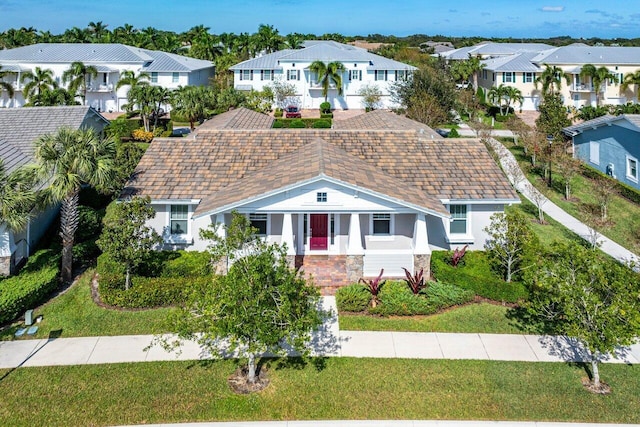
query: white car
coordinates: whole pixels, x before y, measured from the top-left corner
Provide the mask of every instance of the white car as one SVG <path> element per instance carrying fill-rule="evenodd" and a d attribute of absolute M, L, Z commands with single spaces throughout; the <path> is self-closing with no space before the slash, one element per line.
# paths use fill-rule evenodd
<path fill-rule="evenodd" d="M 466 81 L 463 81 L 459 83 L 456 83 L 456 88 L 459 89 L 466 89 L 470 86 L 470 82 Z"/>

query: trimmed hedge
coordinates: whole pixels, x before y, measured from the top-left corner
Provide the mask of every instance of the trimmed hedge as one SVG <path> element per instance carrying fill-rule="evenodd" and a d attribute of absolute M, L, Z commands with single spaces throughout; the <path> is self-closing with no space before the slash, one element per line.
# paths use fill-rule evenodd
<path fill-rule="evenodd" d="M 492 270 L 486 253 L 482 251 L 468 251 L 464 257 L 462 263 L 454 268 L 450 263 L 452 253 L 448 251 L 433 251 L 431 257 L 431 269 L 433 277 L 439 281 L 453 284 L 461 288 L 470 290 L 479 296 L 497 301 L 516 302 L 527 298 L 528 294 L 524 285 L 519 282 L 508 283 L 503 280 Z"/>
<path fill-rule="evenodd" d="M 59 254 L 49 249 L 36 252 L 31 256 L 19 274 L 0 281 L 0 324 L 12 321 L 20 316 L 27 310 L 35 307 L 43 302 L 59 286 Z"/>
<path fill-rule="evenodd" d="M 314 128 L 315 123 L 320 121 L 329 123 L 329 127 L 331 127 L 332 121 L 330 118 L 308 118 L 294 119 L 278 118 L 273 122 L 272 128 Z"/>
<path fill-rule="evenodd" d="M 361 312 L 366 311 L 372 314 L 376 314 L 385 316 L 396 315 L 404 316 L 433 314 L 442 309 L 455 305 L 465 304 L 473 299 L 474 293 L 449 284 L 438 282 L 430 282 L 426 290 L 417 295 L 413 294 L 405 281 L 387 281 L 382 287 L 378 296 L 379 304 L 374 308 L 369 307 L 371 296 L 363 285 L 355 284 L 339 289 L 336 293 L 336 301 L 339 311 Z"/>

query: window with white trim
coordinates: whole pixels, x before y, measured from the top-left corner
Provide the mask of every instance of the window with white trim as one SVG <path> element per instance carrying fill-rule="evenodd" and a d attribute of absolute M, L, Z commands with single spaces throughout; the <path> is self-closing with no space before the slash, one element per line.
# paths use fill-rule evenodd
<path fill-rule="evenodd" d="M 533 83 L 535 79 L 535 73 L 530 72 L 527 72 L 523 73 L 523 82 L 526 83 Z"/>
<path fill-rule="evenodd" d="M 405 80 L 407 79 L 407 70 L 396 70 L 395 73 L 395 79 L 396 81 Z"/>
<path fill-rule="evenodd" d="M 240 75 L 240 80 L 246 80 L 250 81 L 253 80 L 253 71 L 251 70 L 241 70 Z"/>
<path fill-rule="evenodd" d="M 170 235 L 182 235 L 187 234 L 188 230 L 188 205 L 171 205 L 170 220 Z"/>
<path fill-rule="evenodd" d="M 385 213 L 372 214 L 373 230 L 373 235 L 391 235 L 391 214 Z"/>
<path fill-rule="evenodd" d="M 172 83 L 178 83 L 179 81 L 179 72 L 173 72 L 172 75 Z"/>
<path fill-rule="evenodd" d="M 299 70 L 287 70 L 287 80 L 299 80 Z"/>
<path fill-rule="evenodd" d="M 504 72 L 503 71 L 502 82 L 507 83 L 514 83 L 515 81 L 515 73 L 513 72 Z"/>
<path fill-rule="evenodd" d="M 636 158 L 630 156 L 626 156 L 626 167 L 627 171 L 626 174 L 627 178 L 635 182 L 639 181 L 638 180 L 638 162 Z"/>
<path fill-rule="evenodd" d="M 318 192 L 317 195 L 317 202 L 327 202 L 327 193 L 325 192 Z"/>
<path fill-rule="evenodd" d="M 261 70 L 261 80 L 273 80 L 273 71 L 271 70 Z"/>
<path fill-rule="evenodd" d="M 255 235 L 262 236 L 267 236 L 267 230 L 268 214 L 264 213 L 253 213 L 249 215 L 249 219 L 252 227 L 258 230 Z"/>
<path fill-rule="evenodd" d="M 351 70 L 349 80 L 352 81 L 357 81 L 361 80 L 361 70 Z"/>
<path fill-rule="evenodd" d="M 589 146 L 589 161 L 594 164 L 599 165 L 599 149 L 600 145 L 599 142 L 594 141 L 590 141 Z"/>
<path fill-rule="evenodd" d="M 387 80 L 387 74 L 386 70 L 375 70 L 375 80 L 378 81 L 383 81 Z"/>
<path fill-rule="evenodd" d="M 449 233 L 452 234 L 467 234 L 467 225 L 468 221 L 467 216 L 467 205 L 450 205 L 449 209 L 452 219 L 450 222 Z"/>
<path fill-rule="evenodd" d="M 151 83 L 158 83 L 158 73 L 156 72 L 152 72 L 151 75 Z"/>

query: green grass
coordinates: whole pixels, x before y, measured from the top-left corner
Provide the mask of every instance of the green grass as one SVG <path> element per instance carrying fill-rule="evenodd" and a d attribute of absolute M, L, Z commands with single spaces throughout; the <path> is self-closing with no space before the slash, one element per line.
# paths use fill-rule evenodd
<path fill-rule="evenodd" d="M 612 386 L 613 394 L 598 397 L 583 390 L 580 379 L 586 376 L 584 369 L 561 363 L 333 358 L 304 366 L 291 361 L 287 367 L 278 366 L 276 361 L 271 362 L 268 371 L 271 383 L 264 392 L 248 395 L 234 395 L 225 382 L 234 369 L 234 361 L 224 361 L 206 364 L 191 362 L 167 362 L 63 367 L 21 368 L 14 371 L 0 370 L 0 392 L 3 396 L 0 415 L 3 425 L 28 426 L 111 425 L 236 420 L 379 419 L 430 419 L 519 420 L 638 423 L 640 419 L 640 373 L 637 366 L 606 365 L 601 368 L 603 380 Z"/>
<path fill-rule="evenodd" d="M 63 294 L 51 300 L 34 311 L 35 316 L 42 315 L 43 319 L 34 338 L 46 338 L 51 334 L 62 337 L 131 335 L 167 332 L 166 319 L 172 309 L 168 308 L 136 311 L 124 311 L 101 308 L 95 304 L 91 298 L 90 289 L 90 282 L 94 270 L 89 270 L 83 274 L 80 280 Z M 0 332 L 0 340 L 11 340 L 18 325 L 17 324 Z"/>
<path fill-rule="evenodd" d="M 540 224 L 537 220 L 538 218 L 537 207 L 525 198 L 521 196 L 521 204 L 511 206 L 506 208 L 519 210 L 529 218 L 531 227 L 538 237 L 543 247 L 547 247 L 554 242 L 558 242 L 567 243 L 571 241 L 580 242 L 584 241 L 580 237 L 556 221 L 545 215 L 546 224 Z"/>
<path fill-rule="evenodd" d="M 599 216 L 599 209 L 596 205 L 595 193 L 594 189 L 597 184 L 592 180 L 580 174 L 574 178 L 571 190 L 573 200 L 567 201 L 564 197 L 564 188 L 559 175 L 553 174 L 553 185 L 551 190 L 540 176 L 530 171 L 530 160 L 524 153 L 522 146 L 517 146 L 507 143 L 505 145 L 514 153 L 530 182 L 540 190 L 552 201 L 568 213 L 575 217 L 584 221 L 586 216 L 592 214 L 586 214 L 584 207 L 590 205 L 596 216 Z M 640 249 L 640 242 L 635 231 L 640 230 L 640 205 L 618 195 L 614 195 L 608 207 L 609 224 L 604 228 L 596 226 L 599 232 L 626 248 L 637 251 Z M 560 166 L 552 164 L 552 172 Z"/>
<path fill-rule="evenodd" d="M 506 317 L 508 307 L 484 303 L 479 304 L 470 304 L 437 314 L 426 316 L 412 316 L 408 317 L 398 316 L 383 317 L 366 315 L 344 314 L 339 315 L 340 330 L 379 331 L 435 332 L 468 333 L 493 333 L 518 334 L 523 332 Z"/>

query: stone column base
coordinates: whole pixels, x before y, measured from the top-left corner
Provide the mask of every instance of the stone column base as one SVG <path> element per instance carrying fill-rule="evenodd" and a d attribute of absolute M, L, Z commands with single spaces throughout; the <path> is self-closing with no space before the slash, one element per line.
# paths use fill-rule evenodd
<path fill-rule="evenodd" d="M 363 269 L 364 255 L 347 255 L 346 260 L 346 267 L 347 277 L 348 283 L 357 283 L 363 275 Z"/>
<path fill-rule="evenodd" d="M 286 255 L 286 261 L 289 268 L 294 269 L 296 268 L 296 255 Z"/>
<path fill-rule="evenodd" d="M 431 254 L 413 254 L 414 268 L 415 271 L 420 271 L 420 269 L 423 269 L 423 273 L 426 281 L 431 276 L 430 271 L 430 260 Z"/>
<path fill-rule="evenodd" d="M 0 276 L 12 276 L 15 272 L 15 253 L 10 256 L 4 257 L 0 257 Z"/>
<path fill-rule="evenodd" d="M 222 257 L 222 258 L 215 263 L 214 262 L 213 268 L 214 266 L 214 273 L 218 275 L 226 275 L 228 271 L 227 266 L 227 257 Z"/>

